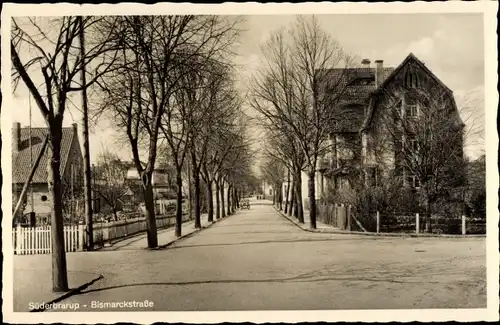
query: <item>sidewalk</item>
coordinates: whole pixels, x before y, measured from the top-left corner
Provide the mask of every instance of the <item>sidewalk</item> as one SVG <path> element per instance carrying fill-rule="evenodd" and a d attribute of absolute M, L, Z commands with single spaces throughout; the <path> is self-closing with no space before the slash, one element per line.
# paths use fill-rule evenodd
<path fill-rule="evenodd" d="M 487 237 L 484 235 L 474 235 L 476 234 L 468 235 L 441 234 L 419 233 L 396 233 L 379 232 L 381 233 L 371 232 L 353 231 L 345 230 L 323 223 L 317 220 L 316 223 L 316 229 L 311 229 L 310 224 L 309 211 L 304 209 L 304 223 L 299 223 L 297 219 L 293 216 L 289 216 L 282 211 L 275 207 L 274 207 L 278 213 L 293 223 L 298 227 L 305 231 L 319 233 L 344 234 L 361 235 L 368 236 L 391 237 L 428 237 L 451 238 L 461 238 L 465 237 L 470 238 L 478 237 L 476 238 Z"/>
<path fill-rule="evenodd" d="M 28 312 L 50 302 L 56 303 L 83 290 L 91 284 L 101 279 L 102 265 L 107 263 L 102 259 L 108 256 L 109 261 L 118 261 L 130 259 L 132 254 L 138 254 L 147 249 L 147 238 L 146 231 L 142 233 L 116 241 L 109 246 L 90 252 L 74 252 L 66 254 L 68 273 L 68 284 L 71 291 L 56 293 L 52 292 L 52 283 L 51 254 L 25 255 L 13 255 L 13 312 Z M 178 238 L 175 234 L 175 226 L 158 230 L 158 246 L 163 247 L 167 246 L 182 238 L 192 235 L 228 217 L 209 223 L 207 214 L 201 214 L 201 229 L 195 229 L 193 220 L 187 221 L 182 224 L 182 236 Z M 60 304 L 59 310 L 64 306 L 70 309 L 70 305 Z M 111 254 L 115 252 L 121 254 Z"/>
<path fill-rule="evenodd" d="M 284 213 L 284 210 L 280 210 L 275 207 L 276 211 L 284 217 L 295 224 L 297 226 L 306 231 L 316 232 L 329 233 L 338 233 L 343 231 L 340 228 L 329 225 L 316 220 L 316 229 L 311 229 L 310 224 L 310 215 L 309 210 L 304 209 L 304 223 L 299 223 L 297 219 L 293 216 L 289 216 L 289 215 Z"/>
<path fill-rule="evenodd" d="M 99 251 L 109 251 L 130 250 L 147 249 L 147 239 L 146 232 L 141 232 L 141 233 L 119 240 L 113 242 L 107 246 L 102 247 Z M 194 220 L 187 221 L 182 224 L 182 235 L 180 238 L 191 235 L 196 232 L 209 226 L 218 221 L 210 222 L 208 220 L 208 214 L 201 214 L 201 229 L 196 229 L 194 225 Z M 161 229 L 158 230 L 158 247 L 166 246 L 179 239 L 179 238 L 175 236 L 175 225 L 170 227 Z"/>

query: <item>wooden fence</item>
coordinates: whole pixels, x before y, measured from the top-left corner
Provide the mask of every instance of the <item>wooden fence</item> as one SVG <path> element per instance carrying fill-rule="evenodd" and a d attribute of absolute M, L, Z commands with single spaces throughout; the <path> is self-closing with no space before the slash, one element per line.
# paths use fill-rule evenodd
<path fill-rule="evenodd" d="M 125 220 L 121 220 L 112 222 L 106 222 L 95 224 L 93 233 L 94 243 L 97 245 L 102 245 L 107 242 L 136 234 L 147 230 L 146 217 L 140 217 L 138 218 L 133 218 Z M 175 225 L 175 216 L 156 216 L 156 225 L 158 229 L 169 227 Z M 183 222 L 188 221 L 188 214 L 183 214 Z"/>
<path fill-rule="evenodd" d="M 51 226 L 27 227 L 18 226 L 13 228 L 12 241 L 15 255 L 46 254 L 51 253 Z M 145 217 L 139 217 L 125 220 L 94 223 L 94 229 L 93 233 L 94 241 L 97 246 L 102 245 L 113 240 L 124 238 L 147 230 Z M 78 225 L 64 225 L 64 237 L 65 251 L 70 252 L 83 251 L 86 243 L 86 229 L 84 224 Z M 175 225 L 175 216 L 156 216 L 156 224 L 158 229 L 169 227 Z M 183 222 L 188 221 L 188 214 L 183 214 Z"/>
<path fill-rule="evenodd" d="M 47 254 L 51 252 L 51 226 L 31 227 L 23 227 L 19 226 L 13 229 L 13 237 L 12 235 L 13 242 L 14 254 L 18 255 L 39 254 Z M 84 247 L 84 234 L 85 232 L 84 225 L 74 225 L 70 226 L 64 226 L 64 239 L 65 251 L 68 252 L 82 251 Z"/>
<path fill-rule="evenodd" d="M 399 213 L 383 214 L 377 211 L 368 215 L 359 215 L 355 208 L 349 205 L 339 204 L 317 204 L 317 220 L 321 222 L 338 228 L 344 230 L 348 230 L 370 232 L 389 232 L 412 233 L 422 233 L 425 229 L 424 219 L 417 213 Z M 434 216 L 430 219 L 430 228 L 432 233 L 439 234 L 486 234 L 486 225 L 485 221 L 464 216 L 460 216 L 455 218 L 446 218 Z"/>
<path fill-rule="evenodd" d="M 339 228 L 343 230 L 352 230 L 352 211 L 351 206 L 342 204 L 330 204 L 332 205 L 324 204 L 317 204 L 317 220 L 323 223 Z"/>

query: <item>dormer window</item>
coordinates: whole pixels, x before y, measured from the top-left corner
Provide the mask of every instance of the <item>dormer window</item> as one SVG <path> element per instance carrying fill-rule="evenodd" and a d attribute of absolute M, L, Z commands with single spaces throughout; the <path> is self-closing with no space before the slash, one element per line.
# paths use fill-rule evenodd
<path fill-rule="evenodd" d="M 29 148 L 30 144 L 32 145 L 30 146 L 34 146 L 38 144 L 42 143 L 42 141 L 39 137 L 35 136 L 32 136 L 31 139 L 31 143 L 29 138 L 25 140 L 22 141 L 19 145 L 19 151 Z"/>
<path fill-rule="evenodd" d="M 359 86 L 374 85 L 375 83 L 375 78 L 370 76 L 366 77 L 359 77 L 353 80 L 350 84 L 350 86 Z"/>

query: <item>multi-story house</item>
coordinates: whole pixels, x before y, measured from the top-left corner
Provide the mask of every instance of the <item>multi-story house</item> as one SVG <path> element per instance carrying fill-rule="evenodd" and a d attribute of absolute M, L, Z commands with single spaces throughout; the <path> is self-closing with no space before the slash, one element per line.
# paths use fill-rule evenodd
<path fill-rule="evenodd" d="M 60 172 L 63 184 L 64 211 L 72 216 L 77 213 L 76 209 L 83 208 L 80 195 L 83 188 L 83 158 L 78 138 L 77 123 L 72 126 L 62 128 Z M 21 128 L 20 123 L 15 122 L 13 126 L 12 133 L 12 184 L 13 204 L 16 204 L 22 189 L 30 174 L 33 165 L 43 147 L 44 140 L 48 133 L 48 128 L 31 128 L 31 138 L 29 127 Z M 51 210 L 51 198 L 48 192 L 47 172 L 48 150 L 46 149 L 32 178 L 28 194 L 24 199 L 26 207 L 22 213 L 35 212 L 38 222 L 48 222 L 48 216 Z"/>
<path fill-rule="evenodd" d="M 370 66 L 370 60 L 364 59 L 360 68 L 333 69 L 329 71 L 334 76 L 338 76 L 345 86 L 340 100 L 336 105 L 338 120 L 333 126 L 329 141 L 330 148 L 329 153 L 320 160 L 318 170 L 317 193 L 323 194 L 328 188 L 338 189 L 360 185 L 365 186 L 376 186 L 389 176 L 395 176 L 401 181 L 401 185 L 416 188 L 420 186 L 419 177 L 408 167 L 408 155 L 418 152 L 418 140 L 428 126 L 418 128 L 420 121 L 427 117 L 432 124 L 445 120 L 441 127 L 452 128 L 458 135 L 452 145 L 456 147 L 453 153 L 463 158 L 463 131 L 464 125 L 461 119 L 451 90 L 445 85 L 417 58 L 410 53 L 398 67 L 384 67 L 382 60 L 375 60 L 375 66 Z M 440 109 L 446 113 L 440 114 L 428 111 Z"/>

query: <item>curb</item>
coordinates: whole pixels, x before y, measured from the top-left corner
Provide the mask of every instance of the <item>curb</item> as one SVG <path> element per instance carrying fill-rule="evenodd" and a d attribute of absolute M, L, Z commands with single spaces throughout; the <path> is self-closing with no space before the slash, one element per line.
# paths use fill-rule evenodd
<path fill-rule="evenodd" d="M 182 235 L 179 237 L 163 245 L 148 250 L 158 250 L 165 249 L 177 242 L 195 235 L 203 230 L 207 229 L 220 222 L 234 215 L 239 211 L 237 209 L 233 214 L 229 215 L 227 215 L 223 218 L 216 219 L 211 223 L 208 225 L 204 227 L 202 227 L 190 233 Z"/>
<path fill-rule="evenodd" d="M 54 299 L 43 304 L 43 306 L 53 304 L 61 301 L 66 299 L 70 297 L 81 293 L 81 291 L 87 288 L 98 281 L 104 278 L 102 274 L 94 279 L 81 285 L 76 288 L 72 289 L 58 297 Z M 166 248 L 175 243 L 183 239 L 188 238 L 200 232 L 205 229 L 207 229 L 211 227 L 215 224 L 224 220 L 231 216 L 235 215 L 238 211 L 237 209 L 232 215 L 226 215 L 226 217 L 215 220 L 209 225 L 196 230 L 190 233 L 184 235 L 166 244 L 149 250 L 158 250 Z M 44 312 L 47 308 L 40 308 L 29 311 L 32 312 Z"/>
<path fill-rule="evenodd" d="M 112 240 L 112 242 L 108 243 L 104 245 L 99 247 L 95 247 L 94 249 L 90 251 L 84 250 L 86 252 L 90 252 L 109 251 L 115 251 L 113 250 L 107 250 L 105 249 L 111 247 L 114 245 L 129 239 L 134 239 L 132 238 L 138 237 L 147 233 L 147 230 L 141 230 L 139 232 L 119 238 Z M 157 231 L 162 230 L 166 230 L 175 227 L 175 222 L 174 224 L 158 228 L 157 227 Z M 192 221 L 194 221 L 194 219 L 190 220 L 187 220 L 183 222 L 183 224 Z M 110 246 L 105 245 L 107 244 Z"/>
<path fill-rule="evenodd" d="M 76 288 L 72 289 L 60 296 L 52 300 L 45 303 L 43 303 L 43 306 L 54 304 L 61 301 L 66 299 L 74 295 L 80 294 L 82 290 L 86 289 L 87 288 L 96 282 L 104 278 L 105 277 L 101 274 L 96 278 Z M 45 306 L 44 308 L 40 308 L 29 311 L 31 312 L 42 312 L 46 310 Z"/>
<path fill-rule="evenodd" d="M 301 224 L 290 218 L 275 207 L 273 206 L 278 213 L 299 228 L 304 231 L 315 233 L 338 234 L 348 235 L 350 234 L 355 235 L 359 235 L 377 237 L 426 237 L 449 238 L 486 238 L 485 234 L 456 235 L 450 234 L 431 234 L 423 233 L 419 234 L 411 233 L 382 233 L 366 232 L 352 231 L 336 229 L 324 229 L 326 230 L 318 229 L 312 229 L 303 227 Z"/>

